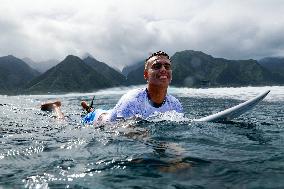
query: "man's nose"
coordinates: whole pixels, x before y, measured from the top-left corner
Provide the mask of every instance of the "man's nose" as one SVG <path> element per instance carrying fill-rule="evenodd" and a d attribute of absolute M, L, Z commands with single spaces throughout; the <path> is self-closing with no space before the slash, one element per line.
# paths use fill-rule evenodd
<path fill-rule="evenodd" d="M 160 69 L 161 70 L 166 71 L 167 70 L 164 64 L 163 63 Z"/>

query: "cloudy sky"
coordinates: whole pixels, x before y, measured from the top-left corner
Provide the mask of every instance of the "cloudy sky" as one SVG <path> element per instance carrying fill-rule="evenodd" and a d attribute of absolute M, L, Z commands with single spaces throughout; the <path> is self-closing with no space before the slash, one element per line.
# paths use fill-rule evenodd
<path fill-rule="evenodd" d="M 159 50 L 167 51 L 172 56 L 175 52 L 189 49 L 202 51 L 215 57 L 221 57 L 231 59 L 247 59 L 252 58 L 257 59 L 267 56 L 284 56 L 284 0 L 278 0 L 145 0 L 0 0 L 0 56 L 12 54 L 20 58 L 28 57 L 36 61 L 41 61 L 54 58 L 60 60 L 69 54 L 80 56 L 87 52 L 99 60 L 120 68 L 125 65 L 144 59 L 152 52 Z"/>

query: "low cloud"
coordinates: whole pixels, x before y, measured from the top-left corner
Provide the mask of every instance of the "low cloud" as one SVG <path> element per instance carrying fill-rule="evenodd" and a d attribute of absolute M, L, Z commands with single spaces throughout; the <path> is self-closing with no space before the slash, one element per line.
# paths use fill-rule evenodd
<path fill-rule="evenodd" d="M 124 66 L 146 58 L 150 53 L 159 50 L 164 50 L 171 55 L 175 52 L 188 49 L 202 51 L 217 57 L 222 57 L 230 59 L 236 59 L 261 58 L 267 56 L 284 56 L 284 38 L 283 34 L 284 22 L 282 15 L 284 8 L 284 2 L 279 0 L 266 1 L 262 0 L 239 1 L 189 0 L 171 0 L 167 1 L 157 0 L 151 2 L 139 0 L 124 0 L 120 1 L 110 0 L 106 2 L 86 0 L 82 1 L 70 0 L 51 1 L 43 0 L 34 1 L 30 0 L 16 0 L 12 1 L 0 0 L 0 56 L 11 54 L 21 58 L 29 57 L 37 61 L 52 59 L 61 60 L 69 54 L 80 56 L 88 52 L 99 60 L 120 68 Z"/>

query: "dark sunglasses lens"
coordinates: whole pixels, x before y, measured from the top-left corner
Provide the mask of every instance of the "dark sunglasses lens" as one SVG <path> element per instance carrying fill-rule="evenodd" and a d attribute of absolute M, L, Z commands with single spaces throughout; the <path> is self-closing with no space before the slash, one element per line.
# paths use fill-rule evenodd
<path fill-rule="evenodd" d="M 164 64 L 164 66 L 166 70 L 170 70 L 171 69 L 171 65 L 169 64 Z"/>
<path fill-rule="evenodd" d="M 152 68 L 156 70 L 161 69 L 162 65 L 161 63 L 156 63 L 152 65 Z"/>
<path fill-rule="evenodd" d="M 156 63 L 152 65 L 152 69 L 158 70 L 162 68 L 162 66 L 164 66 L 166 70 L 170 70 L 171 69 L 171 65 L 169 64 Z"/>

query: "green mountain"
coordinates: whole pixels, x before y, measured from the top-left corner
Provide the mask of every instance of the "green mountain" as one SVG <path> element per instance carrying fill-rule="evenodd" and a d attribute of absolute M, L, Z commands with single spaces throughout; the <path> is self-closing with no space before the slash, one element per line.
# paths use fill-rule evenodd
<path fill-rule="evenodd" d="M 228 60 L 221 58 L 215 58 L 202 52 L 198 51 L 187 50 L 187 51 L 178 52 L 174 54 L 171 58 L 173 66 L 173 79 L 172 84 L 179 86 L 195 86 L 199 87 L 204 85 L 209 86 L 238 86 L 261 85 L 284 84 L 284 78 L 280 77 L 272 73 L 268 70 L 260 65 L 256 60 Z"/>
<path fill-rule="evenodd" d="M 26 86 L 25 93 L 45 93 L 49 92 L 53 93 L 70 92 L 81 92 L 92 91 L 96 89 L 106 88 L 114 86 L 110 79 L 106 78 L 100 73 L 96 71 L 79 58 L 72 55 L 68 55 L 64 60 L 54 67 L 50 69 L 43 74 L 33 80 Z"/>
<path fill-rule="evenodd" d="M 125 76 L 121 73 L 112 68 L 106 64 L 102 62 L 97 61 L 97 60 L 92 57 L 89 56 L 82 60 L 86 63 L 86 64 L 93 68 L 94 70 L 110 80 L 111 80 L 113 85 L 117 86 L 125 84 L 126 80 Z"/>
<path fill-rule="evenodd" d="M 11 55 L 8 56 L 0 57 L 0 94 L 9 94 L 16 93 L 28 82 L 40 74 L 40 73 L 30 67 L 23 61 Z"/>
<path fill-rule="evenodd" d="M 260 65 L 261 65 L 267 69 L 274 73 L 277 73 L 284 76 L 284 58 L 282 57 L 267 57 L 262 59 L 261 59 L 258 61 Z"/>

